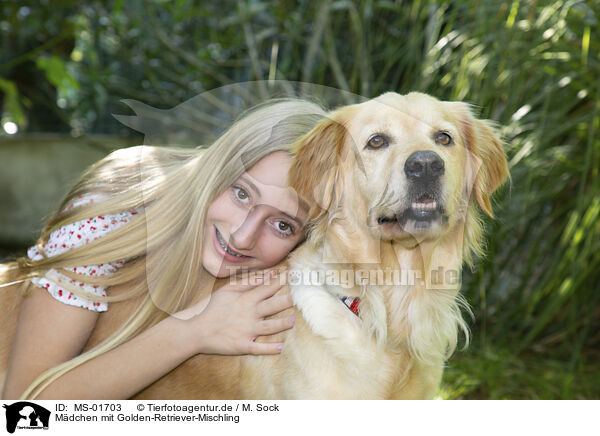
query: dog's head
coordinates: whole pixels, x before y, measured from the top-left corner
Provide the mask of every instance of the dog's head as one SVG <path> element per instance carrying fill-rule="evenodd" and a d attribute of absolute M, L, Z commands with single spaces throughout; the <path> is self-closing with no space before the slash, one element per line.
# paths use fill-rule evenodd
<path fill-rule="evenodd" d="M 404 96 L 394 93 L 387 93 L 364 103 L 345 107 L 334 112 L 299 141 L 290 175 L 290 185 L 311 205 L 310 218 L 314 224 L 327 224 L 342 211 L 346 220 L 366 231 L 374 239 L 412 244 L 439 238 L 460 223 L 477 226 L 474 203 L 486 214 L 493 215 L 489 196 L 508 176 L 507 162 L 499 139 L 487 122 L 475 119 L 468 105 L 460 102 L 443 102 L 425 94 L 413 93 Z M 467 229 L 465 235 L 477 236 L 480 232 Z"/>

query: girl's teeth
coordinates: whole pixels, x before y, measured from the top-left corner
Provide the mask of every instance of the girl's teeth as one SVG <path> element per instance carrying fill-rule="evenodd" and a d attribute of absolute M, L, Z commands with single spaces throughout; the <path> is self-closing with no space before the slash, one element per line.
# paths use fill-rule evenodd
<path fill-rule="evenodd" d="M 224 250 L 228 253 L 236 257 L 245 257 L 247 256 L 240 255 L 235 253 L 228 249 L 220 234 L 217 229 L 217 238 L 219 243 Z"/>

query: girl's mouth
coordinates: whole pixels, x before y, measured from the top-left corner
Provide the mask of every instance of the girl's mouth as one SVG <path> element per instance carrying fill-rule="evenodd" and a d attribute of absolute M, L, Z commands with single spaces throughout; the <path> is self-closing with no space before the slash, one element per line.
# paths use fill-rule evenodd
<path fill-rule="evenodd" d="M 215 225 L 215 230 L 216 240 L 218 247 L 222 249 L 224 257 L 228 260 L 238 262 L 252 258 L 249 256 L 243 255 L 237 252 L 230 249 L 227 245 L 219 231 Z"/>

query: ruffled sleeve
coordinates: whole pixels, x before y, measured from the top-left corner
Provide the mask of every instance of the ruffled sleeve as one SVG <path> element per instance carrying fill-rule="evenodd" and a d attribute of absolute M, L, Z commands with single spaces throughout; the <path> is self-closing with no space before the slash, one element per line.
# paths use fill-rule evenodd
<path fill-rule="evenodd" d="M 98 216 L 85 220 L 74 222 L 52 232 L 43 248 L 47 257 L 56 256 L 74 248 L 80 247 L 97 239 L 123 226 L 136 217 L 141 212 L 135 209 L 128 211 Z M 98 285 L 90 285 L 70 278 L 51 268 L 41 277 L 32 278 L 32 283 L 39 287 L 46 289 L 55 299 L 69 305 L 75 306 L 102 313 L 108 309 L 108 304 L 81 297 L 74 294 L 67 289 L 73 286 L 78 287 L 85 292 L 102 297 L 106 296 L 106 288 Z M 76 267 L 67 267 L 66 270 L 82 275 L 93 277 L 102 276 L 113 273 L 124 265 L 124 261 L 119 260 L 97 265 L 84 265 Z M 68 209 L 99 200 L 97 196 L 89 196 L 75 200 L 69 205 Z M 40 260 L 44 258 L 36 245 L 28 249 L 28 257 L 32 260 Z"/>

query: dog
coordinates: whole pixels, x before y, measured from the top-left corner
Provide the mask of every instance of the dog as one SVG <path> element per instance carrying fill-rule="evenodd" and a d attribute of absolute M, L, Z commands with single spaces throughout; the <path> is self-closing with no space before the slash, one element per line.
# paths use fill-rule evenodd
<path fill-rule="evenodd" d="M 282 399 L 431 399 L 441 380 L 444 363 L 456 346 L 458 332 L 467 328 L 462 318 L 459 274 L 464 262 L 471 263 L 474 257 L 481 254 L 482 224 L 477 208 L 492 217 L 491 195 L 510 175 L 501 142 L 490 123 L 475 118 L 469 106 L 460 102 L 443 102 L 425 94 L 413 93 L 403 96 L 389 92 L 375 99 L 336 110 L 298 141 L 289 183 L 310 206 L 308 238 L 289 258 L 290 289 L 295 307 L 277 316 L 297 316 L 293 329 L 262 341 L 286 341 L 280 356 L 196 356 L 138 394 L 135 398 Z M 399 284 L 357 279 L 389 273 L 408 271 L 414 275 Z M 306 274 L 322 273 L 326 280 L 306 280 Z M 360 301 L 354 312 L 342 300 Z M 335 280 L 345 275 L 354 279 L 351 283 L 340 283 Z"/>
<path fill-rule="evenodd" d="M 275 316 L 280 317 L 296 315 L 293 329 L 257 341 L 285 341 L 281 354 L 276 356 L 228 356 L 196 355 L 133 397 L 145 399 L 432 399 L 441 381 L 444 364 L 455 349 L 460 330 L 469 333 L 461 314 L 460 279 L 461 267 L 483 253 L 481 212 L 493 217 L 490 196 L 509 176 L 503 145 L 489 122 L 476 119 L 467 103 L 444 102 L 427 95 L 386 93 L 370 101 L 337 109 L 297 142 L 289 182 L 310 207 L 307 239 L 286 260 L 290 285 L 279 292 L 290 292 L 295 306 Z M 134 300 L 111 305 L 111 310 L 101 315 L 86 349 L 95 346 L 119 325 L 138 302 Z"/>

